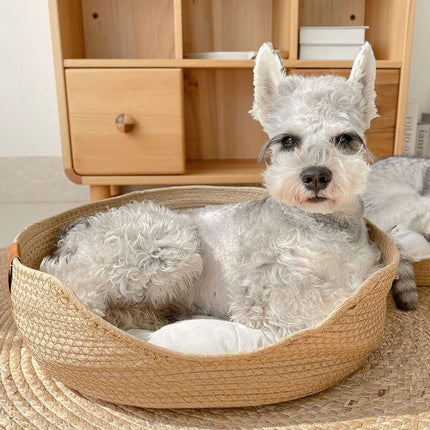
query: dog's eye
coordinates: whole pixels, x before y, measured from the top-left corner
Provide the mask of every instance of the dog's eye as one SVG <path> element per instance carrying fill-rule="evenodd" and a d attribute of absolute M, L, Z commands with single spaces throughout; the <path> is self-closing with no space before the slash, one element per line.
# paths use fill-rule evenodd
<path fill-rule="evenodd" d="M 287 135 L 285 135 L 280 138 L 280 142 L 285 149 L 290 150 L 294 149 L 298 144 L 297 138 L 293 137 L 295 136 Z"/>
<path fill-rule="evenodd" d="M 342 134 L 340 135 L 335 137 L 335 141 L 336 145 L 341 146 L 347 145 L 352 140 L 352 136 L 348 134 Z"/>
<path fill-rule="evenodd" d="M 294 151 L 295 148 L 299 146 L 300 142 L 300 138 L 289 134 L 279 134 L 270 139 L 265 145 L 262 149 L 258 158 L 259 162 L 262 162 L 265 158 L 267 154 L 272 153 L 273 155 L 273 151 L 283 150 L 286 151 Z"/>
<path fill-rule="evenodd" d="M 338 135 L 334 139 L 335 145 L 341 149 L 344 150 L 351 152 L 356 152 L 359 150 L 363 143 L 362 139 L 357 134 L 351 133 L 346 133 Z"/>

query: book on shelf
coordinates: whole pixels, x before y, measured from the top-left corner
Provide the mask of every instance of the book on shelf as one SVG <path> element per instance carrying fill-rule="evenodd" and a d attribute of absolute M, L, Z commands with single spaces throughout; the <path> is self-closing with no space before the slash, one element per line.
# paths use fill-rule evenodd
<path fill-rule="evenodd" d="M 299 45 L 299 55 L 300 59 L 324 60 L 349 60 L 354 59 L 361 48 L 365 40 L 365 30 L 370 27 L 364 26 L 350 26 L 328 27 L 322 26 L 312 27 L 300 26 Z"/>
<path fill-rule="evenodd" d="M 343 44 L 335 45 L 318 45 L 316 44 L 312 45 L 300 44 L 300 59 L 307 60 L 350 60 L 355 58 L 359 52 L 363 44 L 355 44 L 347 45 Z"/>
<path fill-rule="evenodd" d="M 421 121 L 417 124 L 416 145 L 415 155 L 419 157 L 430 157 L 430 114 L 426 113 L 422 113 Z"/>
<path fill-rule="evenodd" d="M 408 156 L 414 156 L 416 149 L 416 141 L 418 118 L 418 104 L 414 103 L 408 103 L 407 106 L 405 126 L 404 137 L 403 155 Z"/>
<path fill-rule="evenodd" d="M 333 44 L 335 45 L 344 44 L 348 45 L 353 44 L 363 44 L 365 39 L 365 30 L 370 28 L 367 26 L 340 26 L 336 27 L 332 26 L 317 26 L 311 27 L 301 26 L 299 35 L 301 44 L 322 44 L 327 45 Z"/>

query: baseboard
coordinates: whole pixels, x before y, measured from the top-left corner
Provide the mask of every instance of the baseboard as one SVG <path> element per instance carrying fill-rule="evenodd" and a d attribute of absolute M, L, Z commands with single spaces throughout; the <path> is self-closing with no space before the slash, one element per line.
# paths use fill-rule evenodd
<path fill-rule="evenodd" d="M 39 202 L 88 202 L 90 199 L 88 186 L 77 185 L 71 182 L 66 176 L 63 169 L 62 158 L 57 156 L 50 157 L 0 157 L 0 203 Z"/>

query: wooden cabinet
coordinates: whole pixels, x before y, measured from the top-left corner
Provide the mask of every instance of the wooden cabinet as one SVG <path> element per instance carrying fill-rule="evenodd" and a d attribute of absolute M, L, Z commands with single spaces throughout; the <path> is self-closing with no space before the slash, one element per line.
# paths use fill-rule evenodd
<path fill-rule="evenodd" d="M 256 51 L 263 42 L 269 41 L 282 52 L 284 64 L 289 73 L 312 74 L 336 73 L 347 76 L 353 61 L 321 61 L 299 60 L 299 25 L 367 25 L 366 38 L 372 45 L 377 61 L 377 104 L 380 117 L 374 120 L 367 134 L 370 148 L 377 157 L 401 153 L 407 98 L 415 0 L 49 0 L 65 171 L 70 179 L 77 183 L 90 185 L 93 199 L 110 196 L 113 186 L 127 185 L 232 184 L 261 182 L 262 166 L 255 162 L 260 149 L 267 139 L 259 124 L 248 115 L 253 97 L 252 74 L 254 60 L 196 59 L 196 54 L 204 52 L 241 51 Z"/>

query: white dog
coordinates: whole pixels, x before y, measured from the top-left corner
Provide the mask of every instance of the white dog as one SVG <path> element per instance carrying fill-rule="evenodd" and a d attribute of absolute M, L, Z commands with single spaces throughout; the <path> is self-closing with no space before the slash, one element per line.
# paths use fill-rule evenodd
<path fill-rule="evenodd" d="M 251 202 L 207 207 L 199 209 L 172 211 L 149 202 L 132 204 L 79 220 L 63 232 L 54 255 L 44 259 L 40 268 L 62 279 L 91 310 L 122 328 L 154 328 L 190 313 L 202 313 L 227 319 L 260 329 L 277 338 L 319 323 L 352 294 L 355 289 L 378 267 L 379 251 L 368 239 L 360 196 L 365 190 L 369 170 L 364 132 L 376 114 L 374 99 L 375 60 L 370 45 L 366 43 L 355 60 L 349 79 L 332 75 L 316 77 L 287 76 L 281 61 L 270 44 L 264 44 L 259 50 L 254 71 L 255 98 L 251 113 L 262 125 L 269 138 L 260 156 L 269 163 L 263 177 L 270 197 Z"/>

